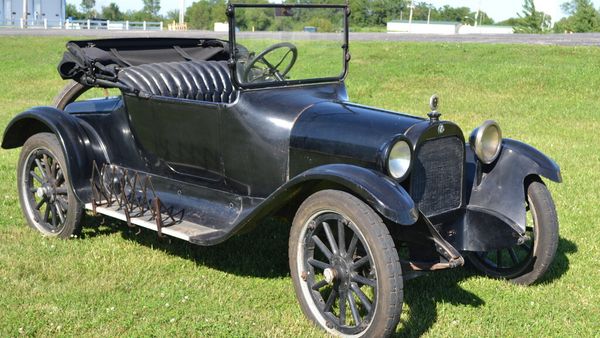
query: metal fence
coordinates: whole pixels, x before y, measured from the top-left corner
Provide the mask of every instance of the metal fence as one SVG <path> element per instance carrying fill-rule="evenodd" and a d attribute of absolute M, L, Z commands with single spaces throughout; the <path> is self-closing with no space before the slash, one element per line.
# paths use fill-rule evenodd
<path fill-rule="evenodd" d="M 18 28 L 45 29 L 90 30 L 141 30 L 145 31 L 150 30 L 163 30 L 163 22 L 141 21 L 122 21 L 100 20 L 58 20 L 38 19 L 24 20 L 20 18 L 18 19 L 0 19 L 0 27 Z"/>

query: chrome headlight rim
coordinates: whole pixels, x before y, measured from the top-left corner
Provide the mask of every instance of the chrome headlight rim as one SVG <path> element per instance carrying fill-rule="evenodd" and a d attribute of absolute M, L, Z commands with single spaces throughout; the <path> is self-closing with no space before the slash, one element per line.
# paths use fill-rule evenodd
<path fill-rule="evenodd" d="M 385 154 L 385 158 L 384 162 L 385 172 L 393 179 L 399 182 L 405 180 L 410 173 L 412 169 L 413 163 L 413 146 L 411 142 L 403 134 L 393 139 L 388 145 Z M 391 162 L 394 150 L 398 146 L 402 146 L 404 145 L 409 154 L 404 158 L 408 161 L 408 165 L 404 167 L 403 171 L 400 176 L 392 167 Z"/>
<path fill-rule="evenodd" d="M 499 125 L 496 121 L 492 120 L 485 120 L 479 127 L 475 129 L 471 135 L 470 140 L 470 144 L 476 155 L 479 160 L 485 164 L 490 164 L 494 162 L 499 156 L 502 148 L 502 131 Z M 495 128 L 498 134 L 497 145 L 493 155 L 488 157 L 484 152 L 483 139 L 486 132 L 491 128 Z"/>

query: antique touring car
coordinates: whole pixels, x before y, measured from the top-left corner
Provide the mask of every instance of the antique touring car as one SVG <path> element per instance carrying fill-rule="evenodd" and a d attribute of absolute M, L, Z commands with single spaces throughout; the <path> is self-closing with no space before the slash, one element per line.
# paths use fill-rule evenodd
<path fill-rule="evenodd" d="M 2 138 L 3 149 L 21 147 L 17 176 L 19 199 L 28 224 L 45 235 L 66 238 L 80 230 L 84 209 L 200 245 L 215 245 L 275 214 L 288 215 L 293 219 L 289 240 L 289 261 L 291 275 L 301 308 L 309 319 L 331 334 L 353 336 L 383 336 L 394 332 L 399 321 L 403 300 L 403 279 L 419 272 L 461 267 L 467 259 L 484 274 L 522 284 L 532 284 L 544 274 L 554 257 L 558 240 L 558 221 L 551 196 L 541 178 L 561 182 L 560 169 L 551 159 L 526 144 L 503 137 L 498 123 L 488 120 L 473 131 L 467 143 L 458 125 L 440 119 L 435 96 L 428 117 L 411 116 L 350 103 L 344 83 L 349 61 L 348 24 L 350 13 L 347 5 L 229 4 L 227 10 L 230 27 L 228 41 L 213 39 L 148 38 L 71 41 L 58 69 L 62 78 L 71 80 L 52 107 L 34 107 L 18 115 L 10 122 Z M 99 87 L 116 91 L 118 95 L 95 99 L 79 99 Z"/>

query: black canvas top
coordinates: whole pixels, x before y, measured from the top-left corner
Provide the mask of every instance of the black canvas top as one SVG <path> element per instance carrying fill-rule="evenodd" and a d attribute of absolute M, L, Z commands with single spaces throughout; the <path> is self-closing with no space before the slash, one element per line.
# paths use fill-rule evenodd
<path fill-rule="evenodd" d="M 93 81 L 97 79 L 116 82 L 118 73 L 123 68 L 145 64 L 154 63 L 180 61 L 202 61 L 206 60 L 223 61 L 229 59 L 228 42 L 216 39 L 176 38 L 120 38 L 116 39 L 107 39 L 76 41 L 69 41 L 66 46 L 67 50 L 58 66 L 58 72 L 63 79 L 71 79 L 88 85 Z"/>

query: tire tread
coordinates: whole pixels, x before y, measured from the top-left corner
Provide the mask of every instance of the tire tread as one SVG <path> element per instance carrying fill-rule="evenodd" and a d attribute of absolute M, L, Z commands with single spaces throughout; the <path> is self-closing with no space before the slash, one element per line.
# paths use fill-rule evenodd
<path fill-rule="evenodd" d="M 361 218 L 368 221 L 359 228 L 366 238 L 376 239 L 385 265 L 386 275 L 388 275 L 388 283 L 384 283 L 391 287 L 390 291 L 379 290 L 384 293 L 388 304 L 383 311 L 387 317 L 378 324 L 373 319 L 372 325 L 361 334 L 367 337 L 373 336 L 386 337 L 393 334 L 399 322 L 403 304 L 403 280 L 399 257 L 393 240 L 381 218 L 375 211 L 357 197 L 345 192 L 334 190 L 322 190 L 308 197 L 301 205 L 296 215 L 290 236 L 289 257 L 293 280 L 296 274 L 297 276 L 295 262 L 296 249 L 299 239 L 292 236 L 295 232 L 299 233 L 300 228 L 305 220 L 302 214 L 305 210 L 313 208 L 324 200 L 335 201 L 346 209 L 355 211 Z M 310 310 L 304 306 L 301 300 L 301 306 L 304 312 L 314 323 L 318 325 L 317 320 L 311 316 Z M 296 285 L 295 285 L 297 296 L 302 297 Z"/>

